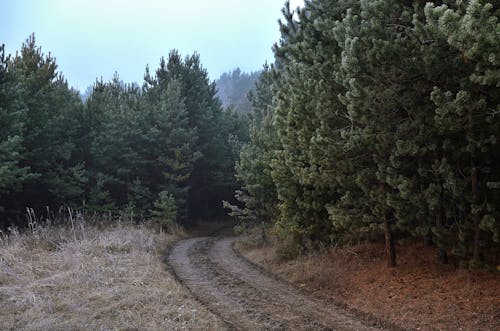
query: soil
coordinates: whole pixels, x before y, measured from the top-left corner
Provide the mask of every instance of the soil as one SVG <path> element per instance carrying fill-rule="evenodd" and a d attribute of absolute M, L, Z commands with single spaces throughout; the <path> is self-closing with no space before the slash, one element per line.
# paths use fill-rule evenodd
<path fill-rule="evenodd" d="M 348 247 L 324 249 L 323 251 L 303 255 L 292 261 L 286 261 L 276 253 L 275 245 L 244 245 L 240 242 L 238 246 L 245 257 L 272 273 L 306 291 L 316 298 L 337 303 L 358 314 L 367 314 L 407 330 L 500 330 L 500 273 L 496 271 L 472 271 L 460 268 L 459 259 L 450 255 L 450 264 L 444 265 L 438 262 L 435 249 L 420 243 L 410 243 L 404 246 L 398 246 L 398 264 L 396 268 L 387 268 L 383 244 L 366 243 Z M 255 243 L 256 239 L 252 237 L 251 243 Z"/>
<path fill-rule="evenodd" d="M 234 251 L 233 246 L 235 237 L 203 237 L 187 239 L 179 242 L 170 250 L 167 260 L 178 279 L 203 303 L 226 322 L 230 329 L 249 330 L 356 330 L 364 331 L 381 329 L 366 322 L 328 302 L 312 298 L 286 283 L 279 280 L 247 261 Z"/>

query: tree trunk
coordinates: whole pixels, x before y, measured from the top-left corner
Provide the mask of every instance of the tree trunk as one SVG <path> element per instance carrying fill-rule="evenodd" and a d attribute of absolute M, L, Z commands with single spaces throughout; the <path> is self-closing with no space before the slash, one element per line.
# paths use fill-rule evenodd
<path fill-rule="evenodd" d="M 424 241 L 424 245 L 429 246 L 433 246 L 432 231 L 431 232 L 430 228 L 424 236 L 423 241 Z"/>
<path fill-rule="evenodd" d="M 385 209 L 382 214 L 383 223 L 384 225 L 385 245 L 388 267 L 391 268 L 396 266 L 396 255 L 394 241 L 392 232 L 391 227 L 389 221 L 387 217 L 387 212 Z M 385 195 L 385 191 L 384 184 L 380 182 L 379 187 L 381 194 Z"/>
<path fill-rule="evenodd" d="M 479 225 L 480 221 L 480 217 L 479 213 L 473 213 L 472 216 L 474 229 L 473 244 L 473 261 L 480 261 L 480 245 L 481 231 Z M 471 185 L 472 200 L 471 207 L 478 202 L 478 178 L 477 169 L 475 165 L 474 153 L 472 151 L 471 160 L 471 171 L 470 175 Z M 468 123 L 469 135 L 473 136 L 473 127 L 472 108 L 468 112 Z M 472 207 L 471 210 L 472 213 Z"/>
<path fill-rule="evenodd" d="M 393 236 L 389 222 L 384 212 L 384 226 L 385 240 L 386 252 L 388 267 L 391 268 L 396 266 L 396 254 Z"/>
<path fill-rule="evenodd" d="M 267 236 L 266 233 L 266 227 L 264 222 L 262 222 L 261 225 L 261 237 L 263 244 L 267 244 L 268 242 Z"/>
<path fill-rule="evenodd" d="M 438 247 L 437 250 L 437 255 L 440 262 L 440 263 L 444 264 L 448 264 L 448 257 L 446 249 L 442 248 L 443 247 Z"/>
<path fill-rule="evenodd" d="M 438 243 L 437 253 L 438 259 L 442 264 L 448 264 L 448 258 L 446 249 L 444 247 L 443 248 L 441 243 Z M 439 230 L 442 226 L 441 211 L 440 208 L 437 212 L 436 217 L 436 226 Z"/>
<path fill-rule="evenodd" d="M 473 220 L 474 229 L 473 246 L 473 261 L 481 261 L 480 252 L 480 245 L 481 231 L 479 226 L 480 224 L 480 217 L 479 213 L 472 214 Z M 474 166 L 472 169 L 471 180 L 472 191 L 473 201 L 477 201 L 478 183 L 478 178 L 476 170 Z"/>

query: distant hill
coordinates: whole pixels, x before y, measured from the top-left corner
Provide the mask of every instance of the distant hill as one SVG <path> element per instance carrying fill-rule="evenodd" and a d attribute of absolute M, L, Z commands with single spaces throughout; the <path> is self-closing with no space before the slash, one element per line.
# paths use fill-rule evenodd
<path fill-rule="evenodd" d="M 253 89 L 256 81 L 260 75 L 260 71 L 248 73 L 244 73 L 238 68 L 229 73 L 224 73 L 215 82 L 218 90 L 217 95 L 220 99 L 224 108 L 226 108 L 232 105 L 236 112 L 243 113 L 251 112 L 251 105 L 247 97 L 249 91 Z"/>

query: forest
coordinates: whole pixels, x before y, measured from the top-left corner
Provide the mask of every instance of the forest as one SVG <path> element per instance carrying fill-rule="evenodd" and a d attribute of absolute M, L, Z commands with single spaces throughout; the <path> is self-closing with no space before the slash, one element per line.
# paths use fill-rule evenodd
<path fill-rule="evenodd" d="M 388 267 L 397 265 L 395 246 L 413 240 L 420 240 L 435 247 L 438 260 L 447 264 L 450 251 L 475 267 L 486 261 L 498 262 L 500 246 L 500 150 L 498 141 L 500 132 L 500 46 L 500 1 L 392 1 L 310 0 L 295 14 L 285 5 L 280 40 L 274 47 L 275 62 L 264 70 L 250 98 L 253 107 L 250 123 L 250 142 L 242 147 L 236 166 L 236 176 L 242 186 L 235 194 L 240 204 L 225 203 L 232 215 L 248 222 L 270 220 L 282 241 L 288 243 L 288 250 L 298 252 L 323 245 L 339 245 L 368 241 L 385 241 Z"/>
<path fill-rule="evenodd" d="M 44 54 L 31 35 L 15 56 L 5 56 L 4 47 L 0 49 L 1 72 L 0 93 L 0 121 L 2 129 L 0 133 L 0 209 L 3 226 L 25 224 L 25 215 L 27 208 L 42 218 L 51 218 L 63 206 L 89 214 L 124 214 L 130 219 L 156 218 L 167 228 L 176 222 L 189 226 L 188 220 L 214 217 L 223 213 L 221 200 L 230 197 L 237 185 L 233 176 L 237 146 L 248 139 L 245 117 L 228 110 L 224 111 L 216 94 L 215 84 L 210 82 L 197 54 L 183 57 L 175 50 L 171 51 L 166 59 L 162 58 L 159 67 L 152 72 L 146 67 L 144 82 L 141 86 L 123 83 L 117 74 L 109 83 L 99 80 L 93 84 L 91 92 L 83 101 L 78 91 L 69 88 L 53 57 Z"/>
<path fill-rule="evenodd" d="M 227 99 L 224 107 L 197 54 L 183 56 L 173 49 L 153 71 L 147 66 L 142 84 L 124 84 L 117 73 L 111 81 L 97 80 L 85 100 L 68 84 L 52 56 L 44 54 L 32 34 L 15 55 L 8 55 L 0 48 L 0 225 L 24 224 L 27 210 L 47 218 L 63 206 L 93 214 L 127 215 L 133 219 L 156 219 L 167 229 L 177 223 L 188 226 L 198 220 L 221 218 L 228 213 L 246 224 L 269 223 L 292 254 L 326 245 L 342 245 L 369 240 L 385 242 L 388 267 L 397 266 L 396 244 L 418 239 L 435 247 L 438 260 L 447 263 L 450 252 L 473 266 L 498 262 L 500 247 L 500 92 L 500 46 L 500 1 L 396 1 L 314 0 L 295 12 L 286 4 L 280 24 L 281 38 L 273 47 L 275 62 L 264 66 L 261 73 L 244 74 L 237 70 L 219 79 L 219 93 Z M 252 90 L 244 102 L 240 90 L 222 85 L 231 80 Z"/>

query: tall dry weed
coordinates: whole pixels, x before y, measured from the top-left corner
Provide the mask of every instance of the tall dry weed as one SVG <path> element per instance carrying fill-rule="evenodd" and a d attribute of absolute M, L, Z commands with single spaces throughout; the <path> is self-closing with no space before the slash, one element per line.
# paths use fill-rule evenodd
<path fill-rule="evenodd" d="M 224 328 L 219 320 L 191 297 L 165 268 L 162 261 L 162 250 L 170 243 L 178 238 L 178 234 L 168 234 L 156 231 L 145 225 L 121 224 L 104 228 L 88 225 L 75 219 L 66 226 L 40 225 L 32 215 L 30 230 L 26 233 L 21 233 L 16 229 L 0 233 L 0 330 L 179 330 L 183 329 L 206 330 Z"/>

